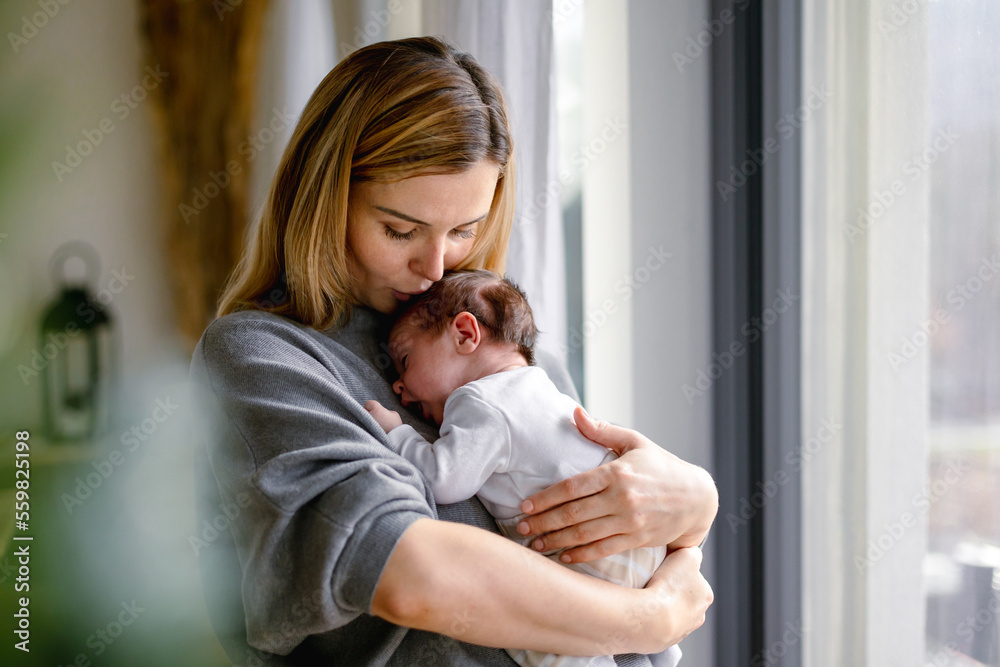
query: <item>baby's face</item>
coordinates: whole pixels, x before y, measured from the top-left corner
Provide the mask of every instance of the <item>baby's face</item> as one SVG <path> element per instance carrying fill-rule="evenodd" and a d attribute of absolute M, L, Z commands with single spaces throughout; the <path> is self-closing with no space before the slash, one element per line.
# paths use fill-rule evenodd
<path fill-rule="evenodd" d="M 452 340 L 447 331 L 435 336 L 404 325 L 393 330 L 389 342 L 389 352 L 400 378 L 393 384 L 394 391 L 400 395 L 403 405 L 408 407 L 416 403 L 425 418 L 432 420 L 438 425 L 442 424 L 444 406 L 449 394 L 464 384 L 468 369 L 469 357 L 458 353 Z"/>

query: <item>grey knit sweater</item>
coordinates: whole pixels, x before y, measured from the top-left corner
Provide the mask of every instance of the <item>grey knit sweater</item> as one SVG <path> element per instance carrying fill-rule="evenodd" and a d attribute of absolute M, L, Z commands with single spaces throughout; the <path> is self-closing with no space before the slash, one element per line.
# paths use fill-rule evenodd
<path fill-rule="evenodd" d="M 403 407 L 391 388 L 393 369 L 382 345 L 387 319 L 368 308 L 355 308 L 348 326 L 323 333 L 275 315 L 253 311 L 227 315 L 210 324 L 194 352 L 191 374 L 200 414 L 195 430 L 198 527 L 190 543 L 198 556 L 210 619 L 231 661 L 237 665 L 340 665 L 445 666 L 474 665 L 511 667 L 515 664 L 504 651 L 467 644 L 441 635 L 399 627 L 371 615 L 371 602 L 381 572 L 400 535 L 421 516 L 461 522 L 497 532 L 495 523 L 477 499 L 436 507 L 429 484 L 413 465 L 393 452 L 384 432 L 362 406 L 367 399 L 379 400 L 432 442 L 437 430 Z M 567 373 L 544 354 L 538 361 L 561 390 L 576 397 Z M 620 665 L 650 665 L 645 656 L 618 656 Z"/>

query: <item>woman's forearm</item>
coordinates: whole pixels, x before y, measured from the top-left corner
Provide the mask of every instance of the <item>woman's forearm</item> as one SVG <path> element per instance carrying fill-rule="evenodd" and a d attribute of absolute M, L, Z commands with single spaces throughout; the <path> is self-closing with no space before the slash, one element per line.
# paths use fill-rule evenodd
<path fill-rule="evenodd" d="M 504 538 L 469 526 L 420 518 L 405 531 L 387 563 L 375 593 L 372 608 L 374 614 L 399 625 L 435 632 L 478 645 L 534 650 L 569 655 L 596 655 L 633 652 L 658 652 L 670 644 L 671 635 L 686 634 L 691 628 L 675 628 L 667 595 L 662 591 L 628 589 L 569 570 Z"/>

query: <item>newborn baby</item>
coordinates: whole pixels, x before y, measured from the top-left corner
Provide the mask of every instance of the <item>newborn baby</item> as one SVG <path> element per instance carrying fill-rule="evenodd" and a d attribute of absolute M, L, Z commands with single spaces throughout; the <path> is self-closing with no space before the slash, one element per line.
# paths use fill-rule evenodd
<path fill-rule="evenodd" d="M 615 454 L 582 436 L 572 418 L 578 403 L 558 390 L 543 370 L 532 365 L 536 329 L 526 296 L 512 283 L 484 270 L 449 272 L 409 307 L 390 330 L 388 350 L 400 376 L 393 387 L 405 407 L 414 406 L 441 427 L 437 441 L 429 443 L 410 426 L 402 424 L 400 415 L 371 400 L 364 406 L 382 427 L 399 453 L 417 466 L 431 482 L 437 503 L 450 505 L 477 495 L 497 522 L 504 535 L 527 546 L 533 540 L 519 534 L 515 528 L 524 517 L 519 507 L 523 499 L 557 482 L 613 459 Z M 623 586 L 642 588 L 665 557 L 666 547 L 635 549 L 588 563 L 565 564 L 558 560 L 559 553 L 547 554 L 562 565 Z M 522 666 L 613 667 L 616 663 L 610 655 L 593 658 L 554 656 L 534 651 L 508 650 L 509 654 Z M 659 665 L 675 665 L 681 651 L 673 646 L 655 662 Z"/>

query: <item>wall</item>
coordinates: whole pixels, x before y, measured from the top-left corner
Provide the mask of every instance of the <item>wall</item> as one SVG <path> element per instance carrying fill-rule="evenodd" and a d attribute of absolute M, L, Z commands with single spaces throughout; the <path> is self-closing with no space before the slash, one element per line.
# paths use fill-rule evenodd
<path fill-rule="evenodd" d="M 101 259 L 100 279 L 92 290 L 105 289 L 122 336 L 121 355 L 124 388 L 120 405 L 122 418 L 141 410 L 157 392 L 165 374 L 176 377 L 174 370 L 188 361 L 172 331 L 160 227 L 161 202 L 157 198 L 156 147 L 148 113 L 149 99 L 144 88 L 137 3 L 126 0 L 99 2 L 72 2 L 62 6 L 26 43 L 19 43 L 17 54 L 7 38 L 2 49 L 2 98 L 12 101 L 4 121 L 4 132 L 16 131 L 16 145 L 3 153 L 0 223 L 0 277 L 8 287 L 2 293 L 0 345 L 0 424 L 12 428 L 36 427 L 40 421 L 40 376 L 20 377 L 18 366 L 30 367 L 41 312 L 58 291 L 49 274 L 49 258 L 65 241 L 82 240 L 97 248 Z M 41 11 L 35 2 L 4 3 L 1 19 L 4 33 L 25 31 L 23 20 Z M 84 153 L 78 163 L 67 155 L 67 146 Z M 126 280 L 116 282 L 113 271 L 118 271 Z M 156 85 L 156 78 L 148 77 L 146 83 Z"/>
<path fill-rule="evenodd" d="M 635 281 L 632 325 L 634 428 L 681 458 L 712 470 L 711 393 L 686 398 L 681 387 L 694 383 L 698 370 L 706 368 L 711 360 L 711 274 L 710 251 L 711 207 L 710 178 L 710 50 L 679 68 L 674 59 L 675 52 L 685 53 L 688 37 L 697 38 L 710 14 L 707 0 L 665 3 L 654 0 L 629 0 L 629 24 L 631 171 L 631 258 Z M 714 665 L 713 644 L 715 630 L 710 609 L 705 625 L 680 644 L 685 654 L 683 664 L 693 667 Z M 705 548 L 703 571 L 711 584 L 714 559 L 711 538 Z M 655 258 L 661 249 L 670 255 L 658 270 Z"/>
<path fill-rule="evenodd" d="M 150 121 L 148 89 L 159 81 L 143 71 L 139 3 L 134 0 L 45 2 L 52 16 L 35 0 L 13 0 L 0 5 L 0 69 L 0 265 L 0 417 L 0 501 L 13 506 L 11 466 L 15 431 L 30 430 L 32 567 L 32 655 L 46 664 L 85 664 L 77 656 L 102 664 L 149 664 L 149 655 L 158 655 L 159 664 L 226 664 L 204 611 L 195 554 L 188 542 L 194 528 L 193 487 L 186 381 L 189 358 L 173 331 L 163 247 L 156 134 Z M 61 244 L 71 240 L 85 241 L 98 251 L 102 265 L 93 291 L 104 290 L 119 329 L 122 382 L 115 423 L 107 436 L 86 444 L 46 445 L 40 431 L 41 377 L 23 373 L 31 364 L 41 313 L 58 292 L 49 275 L 49 259 Z M 112 646 L 91 634 L 118 618 L 125 604 L 136 614 Z M 10 565 L 13 524 L 0 520 L 0 562 Z M 0 608 L 11 609 L 13 585 L 0 586 Z M 0 663 L 12 663 L 12 643 L 0 647 Z M 68 146 L 79 155 L 67 158 Z"/>

